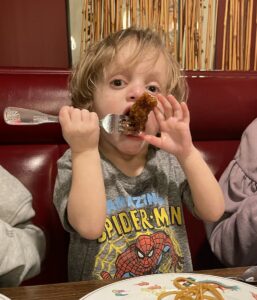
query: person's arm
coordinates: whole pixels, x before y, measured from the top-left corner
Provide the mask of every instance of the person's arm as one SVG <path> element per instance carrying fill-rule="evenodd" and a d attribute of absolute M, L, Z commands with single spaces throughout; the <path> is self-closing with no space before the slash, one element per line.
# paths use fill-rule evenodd
<path fill-rule="evenodd" d="M 23 281 L 36 275 L 40 272 L 41 266 L 41 262 L 44 256 L 45 248 L 45 241 L 43 232 L 37 227 L 29 223 L 25 225 L 13 227 L 0 219 L 0 234 L 1 238 L 0 255 L 0 287 L 15 286 L 19 285 Z"/>
<path fill-rule="evenodd" d="M 106 216 L 106 200 L 104 182 L 102 173 L 100 156 L 98 148 L 99 134 L 99 123 L 97 115 L 86 110 L 81 110 L 70 107 L 63 107 L 60 112 L 59 116 L 64 138 L 68 143 L 71 149 L 72 169 L 72 175 L 71 186 L 68 198 L 67 209 L 68 220 L 71 226 L 83 237 L 89 239 L 96 239 L 103 233 Z"/>
<path fill-rule="evenodd" d="M 231 215 L 214 226 L 211 224 L 206 223 L 207 233 L 212 250 L 222 263 L 228 266 L 236 266 L 257 265 L 257 230 L 256 232 L 257 224 L 257 200 L 256 195 L 246 199 L 238 205 L 237 210 Z"/>
<path fill-rule="evenodd" d="M 0 251 L 0 286 L 14 286 L 18 285 L 24 280 L 32 277 L 36 275 L 40 272 L 40 265 L 45 253 L 45 238 L 42 230 L 31 223 L 31 219 L 34 217 L 35 213 L 32 207 L 32 197 L 28 190 L 12 175 L 0 166 L 0 177 L 1 181 L 0 198 L 0 236 L 1 240 Z"/>
<path fill-rule="evenodd" d="M 223 173 L 219 181 L 221 187 L 225 197 L 225 214 L 217 223 L 206 223 L 207 234 L 212 250 L 223 263 L 229 266 L 253 265 L 257 264 L 257 195 L 257 141 L 256 137 L 257 127 L 257 118 L 247 128 L 242 136 L 241 142 L 234 159 L 229 164 Z"/>
<path fill-rule="evenodd" d="M 195 207 L 196 214 L 202 219 L 206 221 L 217 221 L 222 215 L 224 211 L 224 198 L 220 186 L 199 152 L 193 145 L 189 125 L 190 118 L 188 108 L 186 103 L 178 103 L 174 97 L 170 95 L 166 98 L 160 95 L 158 97 L 163 109 L 155 108 L 155 115 L 160 127 L 161 136 L 158 137 L 146 135 L 142 135 L 142 138 L 157 147 L 176 156 L 187 178 L 191 191 Z"/>

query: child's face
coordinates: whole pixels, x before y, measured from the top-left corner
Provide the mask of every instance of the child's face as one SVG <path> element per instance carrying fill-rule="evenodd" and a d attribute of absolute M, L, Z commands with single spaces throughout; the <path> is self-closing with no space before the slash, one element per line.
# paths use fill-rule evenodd
<path fill-rule="evenodd" d="M 94 96 L 93 109 L 98 115 L 100 120 L 106 115 L 111 113 L 118 114 L 127 114 L 133 104 L 145 91 L 149 91 L 154 94 L 161 93 L 165 95 L 166 91 L 167 81 L 166 77 L 167 71 L 167 62 L 165 59 L 163 54 L 159 54 L 156 60 L 153 49 L 145 52 L 135 64 L 131 65 L 130 60 L 135 45 L 132 42 L 120 49 L 115 60 L 104 70 L 104 77 L 101 82 L 97 83 Z M 137 137 L 127 136 L 121 134 L 115 135 L 108 135 L 104 133 L 101 136 L 100 144 L 105 141 L 114 145 L 119 148 L 120 151 L 131 152 L 132 155 L 146 147 L 145 143 Z M 155 135 L 158 131 L 158 125 L 154 114 L 152 111 L 149 115 L 145 130 L 147 134 Z"/>

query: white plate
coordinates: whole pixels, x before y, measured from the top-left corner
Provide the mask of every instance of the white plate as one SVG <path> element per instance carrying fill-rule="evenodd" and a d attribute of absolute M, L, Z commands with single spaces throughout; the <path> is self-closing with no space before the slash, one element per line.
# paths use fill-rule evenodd
<path fill-rule="evenodd" d="M 217 289 L 221 293 L 225 300 L 257 300 L 257 288 L 248 284 L 221 277 L 201 274 L 189 273 L 171 273 L 167 274 L 159 274 L 136 277 L 120 281 L 107 285 L 92 292 L 84 296 L 79 300 L 98 300 L 102 299 L 107 300 L 119 300 L 123 299 L 126 300 L 130 299 L 143 300 L 156 300 L 159 294 L 164 291 L 176 290 L 172 283 L 173 280 L 178 277 L 189 277 L 194 279 L 197 281 L 204 281 L 216 283 L 222 288 Z M 174 299 L 175 295 L 165 297 L 164 299 L 170 300 Z"/>
<path fill-rule="evenodd" d="M 7 297 L 2 294 L 0 294 L 0 300 L 11 300 L 11 299 Z"/>

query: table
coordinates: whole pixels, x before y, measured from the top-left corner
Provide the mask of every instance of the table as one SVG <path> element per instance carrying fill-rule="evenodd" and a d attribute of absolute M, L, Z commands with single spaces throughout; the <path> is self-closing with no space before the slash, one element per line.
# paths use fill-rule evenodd
<path fill-rule="evenodd" d="M 91 281 L 70 282 L 54 284 L 39 285 L 31 286 L 23 286 L 11 288 L 0 288 L 0 292 L 13 300 L 77 300 L 92 291 L 110 283 L 116 280 L 89 280 Z M 238 267 L 236 268 L 232 268 L 216 269 L 196 271 L 195 273 L 214 275 L 223 277 L 234 276 L 240 276 L 244 272 L 247 267 Z"/>

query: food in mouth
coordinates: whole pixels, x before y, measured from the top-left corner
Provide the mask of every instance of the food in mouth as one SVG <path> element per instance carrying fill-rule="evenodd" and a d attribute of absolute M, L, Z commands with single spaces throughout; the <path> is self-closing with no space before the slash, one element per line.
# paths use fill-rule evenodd
<path fill-rule="evenodd" d="M 149 113 L 157 106 L 157 98 L 149 93 L 145 92 L 142 96 L 140 96 L 132 106 L 129 113 L 129 117 L 130 131 L 133 127 L 133 131 L 138 132 L 144 131 L 145 129 L 146 121 L 147 123 Z"/>

